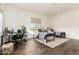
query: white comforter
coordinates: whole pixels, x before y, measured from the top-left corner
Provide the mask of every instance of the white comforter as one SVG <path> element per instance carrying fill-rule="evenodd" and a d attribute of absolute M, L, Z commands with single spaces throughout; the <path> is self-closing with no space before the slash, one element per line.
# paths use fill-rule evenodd
<path fill-rule="evenodd" d="M 39 39 L 44 39 L 44 38 L 47 33 L 48 32 L 40 32 L 39 35 Z"/>

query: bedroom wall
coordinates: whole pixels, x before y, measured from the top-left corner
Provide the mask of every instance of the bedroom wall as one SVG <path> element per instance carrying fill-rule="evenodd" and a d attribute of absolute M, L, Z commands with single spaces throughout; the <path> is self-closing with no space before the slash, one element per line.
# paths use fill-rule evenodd
<path fill-rule="evenodd" d="M 15 29 L 15 32 L 18 28 L 19 30 L 23 24 L 24 25 L 29 28 L 31 19 L 31 17 L 36 17 L 41 19 L 42 20 L 41 25 L 42 27 L 46 28 L 47 27 L 51 27 L 55 29 L 57 31 L 64 31 L 68 34 L 67 35 L 68 38 L 79 39 L 79 31 L 78 33 L 79 29 L 79 25 L 78 27 L 79 23 L 79 9 L 75 10 L 74 10 L 60 14 L 59 15 L 50 17 L 45 15 L 40 14 L 33 12 L 28 11 L 24 9 L 18 8 L 13 6 L 5 5 L 3 9 L 4 9 L 4 18 L 3 22 L 4 20 L 3 27 L 9 27 L 9 29 L 13 29 L 11 28 Z"/>
<path fill-rule="evenodd" d="M 79 41 L 79 9 L 76 9 L 74 10 L 60 14 L 51 18 L 51 24 L 52 28 L 53 28 L 57 31 L 62 31 L 66 32 L 67 36 L 67 38 L 78 39 Z"/>
<path fill-rule="evenodd" d="M 22 24 L 23 25 L 27 27 L 27 29 L 29 29 L 31 20 L 31 16 L 32 17 L 40 18 L 41 20 L 41 26 L 45 28 L 50 26 L 50 17 L 45 15 L 40 14 L 33 12 L 31 12 L 21 8 L 13 6 L 5 5 L 3 9 L 4 9 L 4 15 L 5 13 L 4 18 L 4 25 L 3 23 L 4 27 L 3 25 L 4 28 L 7 27 L 10 29 L 12 29 L 13 28 L 16 32 L 16 30 L 21 28 Z M 29 37 L 31 37 L 30 34 Z"/>

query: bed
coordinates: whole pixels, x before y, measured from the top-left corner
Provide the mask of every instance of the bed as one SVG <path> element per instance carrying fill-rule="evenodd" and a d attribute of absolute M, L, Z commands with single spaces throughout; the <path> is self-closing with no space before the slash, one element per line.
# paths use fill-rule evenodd
<path fill-rule="evenodd" d="M 39 32 L 38 36 L 36 37 L 40 40 L 42 40 L 46 42 L 53 40 L 55 40 L 55 32 Z"/>

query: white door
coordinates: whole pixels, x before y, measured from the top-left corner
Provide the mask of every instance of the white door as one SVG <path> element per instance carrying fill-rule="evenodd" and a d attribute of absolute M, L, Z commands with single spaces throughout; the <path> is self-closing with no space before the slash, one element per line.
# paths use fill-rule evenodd
<path fill-rule="evenodd" d="M 0 13 L 0 46 L 1 44 L 1 39 L 2 27 L 2 13 Z"/>

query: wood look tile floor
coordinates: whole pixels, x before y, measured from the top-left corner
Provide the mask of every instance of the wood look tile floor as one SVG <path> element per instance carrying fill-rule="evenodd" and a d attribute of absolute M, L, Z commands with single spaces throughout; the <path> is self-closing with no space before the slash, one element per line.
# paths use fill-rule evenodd
<path fill-rule="evenodd" d="M 76 40 L 72 39 L 65 43 L 60 45 L 55 48 L 50 48 L 40 43 L 35 41 L 36 40 L 31 39 L 29 41 L 28 39 L 26 43 L 25 41 L 22 45 L 19 45 L 13 55 L 79 55 L 79 40 Z"/>

